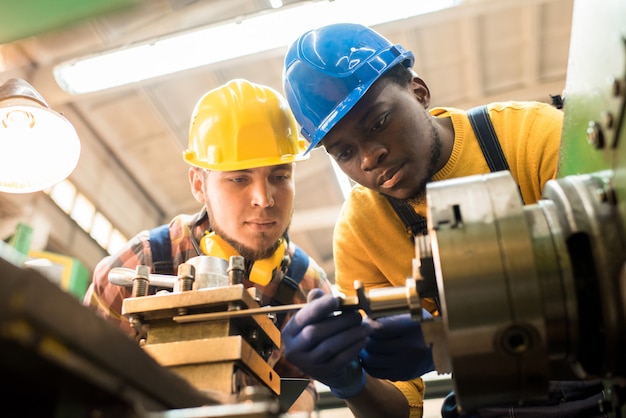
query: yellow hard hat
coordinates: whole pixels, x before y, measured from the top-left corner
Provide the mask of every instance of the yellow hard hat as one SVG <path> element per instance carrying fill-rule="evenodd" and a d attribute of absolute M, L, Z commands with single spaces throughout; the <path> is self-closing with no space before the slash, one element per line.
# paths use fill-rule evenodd
<path fill-rule="evenodd" d="M 235 79 L 205 94 L 196 105 L 191 118 L 188 149 L 183 152 L 184 160 L 194 166 L 211 170 L 228 171 L 283 164 L 305 159 L 306 141 L 299 136 L 296 121 L 284 97 L 272 88 L 260 85 L 241 79 Z"/>

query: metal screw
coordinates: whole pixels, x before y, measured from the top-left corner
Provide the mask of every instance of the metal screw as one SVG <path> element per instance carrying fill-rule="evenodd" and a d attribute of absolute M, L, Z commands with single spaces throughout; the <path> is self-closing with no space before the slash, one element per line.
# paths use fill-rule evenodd
<path fill-rule="evenodd" d="M 626 81 L 622 79 L 613 79 L 612 86 L 612 93 L 614 97 L 618 97 L 622 95 L 626 92 Z"/>
<path fill-rule="evenodd" d="M 608 111 L 603 111 L 602 114 L 602 120 L 604 124 L 607 129 L 611 129 L 613 128 L 613 124 L 614 118 L 612 113 Z"/>
<path fill-rule="evenodd" d="M 231 285 L 242 284 L 245 274 L 245 259 L 241 256 L 231 256 L 229 260 L 229 265 L 227 271 L 229 278 L 229 284 Z"/>
<path fill-rule="evenodd" d="M 511 326 L 502 333 L 500 337 L 501 347 L 508 353 L 514 355 L 519 355 L 529 351 L 534 345 L 532 337 L 528 329 L 520 326 Z"/>
<path fill-rule="evenodd" d="M 597 202 L 601 204 L 605 204 L 616 205 L 618 201 L 617 196 L 615 189 L 613 185 L 613 181 L 612 179 L 605 183 L 604 183 L 595 188 L 593 195 L 595 196 Z"/>
<path fill-rule="evenodd" d="M 599 203 L 606 203 L 608 199 L 608 197 L 606 191 L 602 188 L 597 188 L 595 191 L 595 195 Z"/>
<path fill-rule="evenodd" d="M 598 150 L 604 147 L 604 140 L 600 124 L 595 121 L 589 121 L 587 129 L 587 137 L 588 143 Z"/>
<path fill-rule="evenodd" d="M 150 271 L 148 266 L 142 265 L 136 266 L 136 275 L 133 280 L 132 293 L 132 297 L 140 297 L 148 295 L 149 285 L 149 275 Z"/>
<path fill-rule="evenodd" d="M 129 321 L 133 329 L 140 335 L 142 334 L 142 323 L 141 316 L 137 314 L 133 314 L 129 316 Z"/>
<path fill-rule="evenodd" d="M 195 278 L 195 268 L 192 264 L 183 263 L 178 266 L 177 282 L 178 286 L 178 291 L 182 292 L 186 291 L 190 291 L 193 289 L 193 285 Z"/>

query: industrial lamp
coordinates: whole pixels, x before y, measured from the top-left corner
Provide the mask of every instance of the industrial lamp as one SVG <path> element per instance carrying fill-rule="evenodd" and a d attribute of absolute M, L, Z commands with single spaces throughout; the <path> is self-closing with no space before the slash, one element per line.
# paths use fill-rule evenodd
<path fill-rule="evenodd" d="M 51 109 L 39 93 L 28 83 L 24 80 L 13 78 L 0 85 L 0 192 L 17 193 L 30 193 L 48 188 L 69 176 L 77 164 L 80 153 L 80 143 L 76 130 L 66 118 Z"/>

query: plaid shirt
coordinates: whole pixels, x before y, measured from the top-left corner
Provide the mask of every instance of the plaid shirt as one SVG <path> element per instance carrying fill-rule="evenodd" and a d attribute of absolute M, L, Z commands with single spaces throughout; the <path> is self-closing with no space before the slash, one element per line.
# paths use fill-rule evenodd
<path fill-rule="evenodd" d="M 125 287 L 111 284 L 108 279 L 109 272 L 114 268 L 121 267 L 134 269 L 139 265 L 147 265 L 152 269 L 153 263 L 148 230 L 144 230 L 131 239 L 123 248 L 114 255 L 106 257 L 98 263 L 94 271 L 93 278 L 82 303 L 95 309 L 97 313 L 120 328 L 131 337 L 136 333 L 129 323 L 128 319 L 121 314 L 122 304 L 123 299 L 131 296 L 131 290 Z M 170 222 L 169 227 L 173 266 L 173 271 L 177 271 L 179 264 L 199 255 L 192 241 L 192 235 L 198 243 L 209 229 L 209 224 L 205 210 L 193 215 L 178 215 Z M 290 303 L 305 303 L 308 292 L 315 288 L 321 288 L 327 293 L 331 293 L 331 285 L 327 278 L 325 273 L 313 259 L 309 257 L 309 266 Z M 274 367 L 281 377 L 303 377 L 302 373 L 284 361 L 279 361 L 282 350 L 277 350 L 272 357 L 279 363 Z M 262 300 L 271 299 L 276 289 L 277 280 L 273 280 L 266 286 L 261 286 L 248 281 L 244 283 L 247 287 L 255 286 L 261 294 Z M 296 246 L 290 242 L 289 255 L 292 256 Z M 283 323 L 287 322 L 288 316 Z"/>

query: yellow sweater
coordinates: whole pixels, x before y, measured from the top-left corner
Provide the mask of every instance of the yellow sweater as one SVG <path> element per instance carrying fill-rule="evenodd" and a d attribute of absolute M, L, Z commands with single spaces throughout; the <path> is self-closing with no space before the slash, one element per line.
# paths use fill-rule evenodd
<path fill-rule="evenodd" d="M 336 282 L 339 290 L 347 295 L 355 294 L 353 281 L 359 279 L 366 289 L 394 286 L 403 286 L 412 273 L 411 267 L 415 252 L 413 244 L 407 237 L 406 228 L 385 197 L 362 186 L 356 186 L 344 205 L 334 232 L 334 258 L 336 266 Z M 507 102 L 488 104 L 489 114 L 512 175 L 520 187 L 525 204 L 535 203 L 540 197 L 545 182 L 556 177 L 563 116 L 562 112 L 547 104 L 535 102 Z M 435 181 L 486 173 L 490 171 L 465 112 L 457 109 L 447 108 L 434 108 L 429 112 L 435 117 L 451 117 L 455 133 L 453 149 L 449 161 L 434 177 Z M 403 392 L 411 408 L 411 417 L 421 417 L 424 387 L 420 378 L 409 382 L 395 382 L 396 386 Z M 424 204 L 413 206 L 417 213 L 426 216 L 426 209 Z M 425 308 L 433 310 L 434 306 L 425 304 Z"/>

